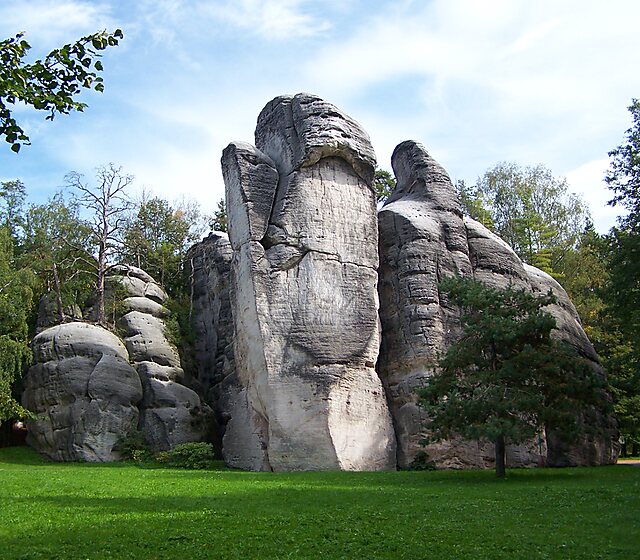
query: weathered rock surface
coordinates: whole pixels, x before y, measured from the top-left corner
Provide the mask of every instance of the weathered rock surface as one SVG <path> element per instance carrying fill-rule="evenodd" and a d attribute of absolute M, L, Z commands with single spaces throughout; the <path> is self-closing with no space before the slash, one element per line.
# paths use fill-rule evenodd
<path fill-rule="evenodd" d="M 138 420 L 138 403 L 142 397 L 142 389 L 138 373 L 129 363 L 127 351 L 118 337 L 98 326 L 77 322 L 72 322 L 48 328 L 35 337 L 33 343 L 35 362 L 26 376 L 26 387 L 22 397 L 23 405 L 36 414 L 36 419 L 28 422 L 29 444 L 52 459 L 62 461 L 110 461 L 118 458 L 114 448 L 120 439 L 136 428 Z"/>
<path fill-rule="evenodd" d="M 192 247 L 186 255 L 185 263 L 191 279 L 192 308 L 191 323 L 194 331 L 193 366 L 197 377 L 205 392 L 207 400 L 215 412 L 216 426 L 216 443 L 221 453 L 223 448 L 222 441 L 226 431 L 226 425 L 232 417 L 239 418 L 246 410 L 246 401 L 241 413 L 235 413 L 236 405 L 231 394 L 238 385 L 235 373 L 235 364 L 233 348 L 233 321 L 230 297 L 230 269 L 232 257 L 232 249 L 226 233 L 213 232 L 201 242 Z M 227 437 L 227 451 L 237 442 L 230 442 Z"/>
<path fill-rule="evenodd" d="M 167 337 L 167 328 L 164 319 L 169 316 L 169 310 L 162 305 L 168 297 L 160 286 L 145 272 L 136 267 L 117 267 L 108 279 L 108 285 L 112 287 L 119 285 L 125 296 L 123 303 L 125 311 L 118 323 L 124 332 L 124 342 L 130 359 L 138 373 L 142 382 L 143 398 L 140 407 L 139 429 L 143 432 L 146 441 L 154 451 L 166 450 L 178 444 L 202 440 L 206 434 L 209 409 L 201 400 L 196 391 L 186 385 L 186 379 L 177 350 Z"/>
<path fill-rule="evenodd" d="M 614 415 L 605 416 L 595 410 L 588 410 L 580 420 L 585 424 L 598 427 L 601 433 L 583 436 L 579 443 L 568 443 L 562 439 L 562 434 L 547 430 L 548 452 L 546 463 L 551 466 L 601 465 L 614 463 L 619 453 L 617 438 L 618 428 Z M 557 325 L 557 336 L 569 344 L 582 356 L 590 361 L 596 372 L 604 378 L 605 374 L 599 362 L 598 356 L 583 329 L 577 311 L 562 286 L 548 274 L 532 266 L 524 264 L 533 291 L 543 294 L 551 290 L 558 301 L 546 309 L 555 317 Z"/>
<path fill-rule="evenodd" d="M 230 269 L 232 257 L 232 249 L 227 234 L 222 232 L 213 232 L 201 242 L 193 246 L 187 253 L 185 262 L 191 278 L 192 308 L 192 324 L 195 336 L 194 359 L 198 380 L 209 394 L 213 388 L 234 371 L 233 344 L 233 321 L 230 298 Z"/>
<path fill-rule="evenodd" d="M 257 119 L 256 147 L 243 143 L 232 143 L 224 150 L 222 162 L 226 188 L 230 241 L 233 249 L 232 274 L 232 307 L 235 325 L 235 356 L 237 384 L 230 379 L 228 397 L 234 411 L 226 427 L 224 452 L 227 462 L 240 468 L 284 470 L 313 469 L 373 470 L 395 468 L 395 440 L 384 392 L 374 368 L 379 344 L 376 285 L 378 260 L 374 193 L 371 186 L 375 159 L 368 137 L 356 123 L 327 102 L 301 93 L 293 97 L 278 97 L 268 104 Z"/>
<path fill-rule="evenodd" d="M 524 264 L 507 244 L 476 221 L 462 216 L 462 209 L 446 171 L 417 143 L 409 141 L 400 144 L 393 153 L 392 163 L 398 183 L 397 188 L 379 213 L 380 246 L 380 289 L 382 340 L 378 370 L 388 392 L 398 443 L 398 462 L 403 468 L 412 462 L 426 434 L 424 412 L 417 406 L 415 392 L 432 372 L 440 354 L 444 353 L 460 332 L 459 313 L 439 292 L 438 285 L 443 277 L 454 275 L 469 276 L 499 289 L 508 285 L 546 291 L 551 284 L 559 296 L 559 303 L 548 310 L 558 319 L 558 336 L 569 340 L 587 357 L 597 362 L 597 358 L 564 291 L 548 276 Z M 492 447 L 458 440 L 429 445 L 428 455 L 439 467 L 488 467 L 493 459 Z M 511 465 L 535 465 L 547 454 L 551 463 L 557 463 L 555 449 L 547 449 L 547 443 L 542 436 L 539 441 L 509 449 L 508 456 Z M 572 447 L 572 463 L 611 462 L 611 439 L 601 438 L 598 444 L 599 460 L 591 461 L 596 452 L 584 446 Z M 566 450 L 558 453 L 566 457 Z"/>

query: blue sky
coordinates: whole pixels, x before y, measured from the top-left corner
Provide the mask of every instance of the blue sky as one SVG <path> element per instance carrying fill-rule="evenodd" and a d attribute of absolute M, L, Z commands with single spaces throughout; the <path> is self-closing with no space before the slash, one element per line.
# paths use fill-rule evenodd
<path fill-rule="evenodd" d="M 197 200 L 204 212 L 211 212 L 224 191 L 219 161 L 222 150 L 232 140 L 252 141 L 257 114 L 276 95 L 305 91 L 318 94 L 350 114 L 369 132 L 381 167 L 390 169 L 390 155 L 396 144 L 407 139 L 420 140 L 453 177 L 470 183 L 499 161 L 514 161 L 522 165 L 546 164 L 556 176 L 566 176 L 573 191 L 583 194 L 600 232 L 614 224 L 617 210 L 605 205 L 610 196 L 602 180 L 608 161 L 607 152 L 620 143 L 631 121 L 627 108 L 633 97 L 640 97 L 640 75 L 638 71 L 640 3 L 634 0 L 504 0 L 395 0 L 0 0 L 0 38 L 24 31 L 38 58 L 56 47 L 98 30 L 121 28 L 126 38 L 103 56 L 105 92 L 82 95 L 89 107 L 85 112 L 44 122 L 44 115 L 23 108 L 15 111 L 34 144 L 15 155 L 5 146 L 0 152 L 0 180 L 23 179 L 32 201 L 43 202 L 62 185 L 65 173 L 73 169 L 91 177 L 96 166 L 113 162 L 136 176 L 136 187 L 176 202 L 182 196 Z"/>

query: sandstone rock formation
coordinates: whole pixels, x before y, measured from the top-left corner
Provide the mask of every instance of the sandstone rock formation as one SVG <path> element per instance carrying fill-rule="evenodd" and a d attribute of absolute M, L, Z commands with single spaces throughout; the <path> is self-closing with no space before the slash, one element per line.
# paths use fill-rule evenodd
<path fill-rule="evenodd" d="M 26 389 L 23 394 L 23 405 L 38 415 L 36 420 L 29 423 L 29 443 L 37 450 L 56 460 L 110 461 L 119 458 L 115 444 L 138 428 L 142 431 L 149 446 L 156 451 L 165 450 L 180 443 L 202 440 L 209 430 L 210 410 L 191 386 L 182 368 L 178 352 L 168 339 L 165 321 L 171 313 L 163 304 L 168 296 L 147 272 L 134 267 L 114 267 L 107 279 L 109 306 L 124 332 L 124 342 L 113 333 L 93 324 L 74 322 L 50 327 L 36 336 L 33 342 L 35 360 L 26 377 Z M 43 322 L 53 320 L 50 313 L 42 313 Z"/>
<path fill-rule="evenodd" d="M 120 439 L 136 428 L 138 420 L 138 403 L 142 397 L 142 388 L 137 372 L 129 363 L 129 357 L 124 346 L 117 336 L 98 326 L 73 322 L 47 328 L 35 337 L 33 344 L 35 363 L 29 370 L 22 399 L 23 405 L 36 414 L 36 419 L 28 422 L 28 444 L 56 461 L 109 461 L 115 458 L 114 448 Z"/>
<path fill-rule="evenodd" d="M 604 416 L 597 410 L 587 410 L 581 420 L 584 424 L 600 427 L 601 434 L 592 435 L 586 434 L 576 443 L 568 443 L 563 440 L 562 434 L 547 430 L 548 451 L 546 465 L 553 466 L 595 465 L 614 463 L 619 451 L 617 439 L 617 423 L 614 415 Z M 580 355 L 590 361 L 596 372 L 603 378 L 605 373 L 599 362 L 598 356 L 583 329 L 577 311 L 562 286 L 548 274 L 532 266 L 524 264 L 533 292 L 547 293 L 550 289 L 558 301 L 547 309 L 555 317 L 557 324 L 557 336 L 575 348 Z"/>
<path fill-rule="evenodd" d="M 140 416 L 139 427 L 150 447 L 155 451 L 167 450 L 181 443 L 202 440 L 207 431 L 208 408 L 193 389 L 185 385 L 185 376 L 176 347 L 168 340 L 165 320 L 170 313 L 163 305 L 167 298 L 166 294 L 153 278 L 139 268 L 122 266 L 116 268 L 108 279 L 108 286 L 120 285 L 126 296 L 122 302 L 124 310 L 119 323 L 124 332 L 124 341 L 129 357 L 142 380 L 143 398 L 140 404 Z"/>
<path fill-rule="evenodd" d="M 185 265 L 191 279 L 191 322 L 195 336 L 193 352 L 193 367 L 207 397 L 207 401 L 213 408 L 216 418 L 216 442 L 221 452 L 226 425 L 232 416 L 233 405 L 230 399 L 230 393 L 237 385 L 233 347 L 233 321 L 230 296 L 230 271 L 232 256 L 232 250 L 227 234 L 220 232 L 213 232 L 201 242 L 192 247 L 186 255 Z M 227 454 L 234 442 L 227 440 Z"/>
<path fill-rule="evenodd" d="M 197 380 L 185 373 L 171 335 L 165 291 L 145 272 L 135 267 L 114 267 L 107 280 L 110 320 L 117 321 L 125 341 L 100 327 L 78 322 L 49 327 L 33 339 L 36 362 L 27 375 L 23 403 L 38 415 L 30 426 L 30 444 L 56 460 L 114 460 L 116 442 L 138 426 L 153 450 L 164 450 L 183 442 L 202 440 L 215 422 L 203 394 L 215 413 L 216 432 L 224 459 L 232 467 L 256 470 L 378 470 L 409 466 L 423 445 L 426 419 L 415 394 L 435 368 L 438 358 L 460 335 L 459 311 L 438 291 L 441 278 L 451 275 L 471 276 L 498 289 L 510 285 L 539 292 L 554 291 L 559 301 L 548 309 L 557 318 L 558 332 L 604 375 L 567 294 L 550 276 L 523 263 L 507 244 L 476 221 L 466 218 L 446 171 L 419 144 L 409 141 L 398 145 L 391 159 L 399 185 L 377 216 L 373 184 L 375 157 L 367 134 L 346 114 L 315 96 L 302 94 L 274 98 L 259 115 L 254 145 L 235 141 L 224 150 L 222 161 L 230 236 L 216 231 L 188 252 L 185 267 L 191 278 L 191 315 L 195 336 L 192 368 Z M 591 411 L 580 419 L 610 432 L 569 446 L 553 431 L 528 444 L 507 448 L 508 465 L 537 465 L 543 457 L 552 465 L 609 463 L 614 457 L 615 421 Z M 495 458 L 491 444 L 455 440 L 429 445 L 429 458 L 442 468 L 489 467 Z M 41 329 L 60 319 L 51 299 L 41 309 Z M 92 318 L 92 310 L 72 310 L 66 313 Z"/>
<path fill-rule="evenodd" d="M 234 411 L 226 427 L 225 441 L 241 442 L 231 454 L 225 451 L 225 458 L 231 465 L 244 468 L 282 470 L 313 469 L 377 470 L 395 467 L 395 439 L 384 392 L 374 368 L 379 344 L 376 285 L 378 260 L 375 198 L 372 187 L 375 159 L 367 134 L 353 120 L 317 97 L 303 94 L 279 97 L 268 103 L 258 118 L 256 146 L 234 142 L 225 149 L 222 160 L 226 189 L 230 241 L 233 249 L 232 274 L 232 305 L 235 327 L 235 359 L 238 384 L 230 393 Z"/>
<path fill-rule="evenodd" d="M 44 295 L 40 300 L 38 308 L 38 312 L 36 328 L 37 333 L 41 332 L 47 328 L 54 326 L 62 322 L 60 319 L 60 314 L 57 299 L 52 291 Z M 75 320 L 82 321 L 83 315 L 79 305 L 75 304 L 63 308 L 63 312 L 65 320 Z"/>
<path fill-rule="evenodd" d="M 444 352 L 459 333 L 458 311 L 449 305 L 438 289 L 439 280 L 448 275 L 469 276 L 499 289 L 510 285 L 544 291 L 551 287 L 560 299 L 549 310 L 558 321 L 558 335 L 571 343 L 598 368 L 596 355 L 581 326 L 577 315 L 566 294 L 558 284 L 539 270 L 524 264 L 507 244 L 476 221 L 463 217 L 461 207 L 447 173 L 418 143 L 408 141 L 400 144 L 393 153 L 392 164 L 399 184 L 379 214 L 380 244 L 380 291 L 382 331 L 383 335 L 378 370 L 388 392 L 398 443 L 398 462 L 403 468 L 412 462 L 425 435 L 423 411 L 417 406 L 415 392 L 432 372 L 440 353 Z M 550 438 L 548 444 L 542 436 L 539 441 L 509 449 L 507 459 L 510 465 L 534 465 L 547 454 L 549 463 L 557 465 L 560 456 L 575 464 L 596 464 L 612 462 L 611 438 L 603 437 L 586 445 L 575 446 L 559 451 L 557 438 Z M 492 450 L 472 442 L 451 441 L 429 446 L 427 450 L 431 459 L 441 467 L 486 467 L 491 460 Z M 609 420 L 599 419 L 606 424 Z"/>

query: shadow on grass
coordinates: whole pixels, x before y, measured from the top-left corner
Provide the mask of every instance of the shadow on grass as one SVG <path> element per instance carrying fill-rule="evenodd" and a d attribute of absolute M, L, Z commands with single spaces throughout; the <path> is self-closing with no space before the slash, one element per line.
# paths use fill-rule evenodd
<path fill-rule="evenodd" d="M 44 465 L 51 464 L 51 461 L 45 457 L 40 455 L 32 449 L 26 446 L 18 446 L 12 447 L 0 448 L 0 465 L 3 463 L 21 465 Z"/>
<path fill-rule="evenodd" d="M 137 486 L 134 479 L 103 488 L 87 485 L 82 496 L 77 489 L 56 488 L 59 495 L 50 495 L 36 486 L 22 494 L 2 501 L 8 518 L 20 521 L 0 528 L 3 560 L 98 558 L 203 558 L 413 558 L 575 558 L 620 557 L 639 544 L 637 537 L 629 539 L 640 505 L 619 490 L 626 488 L 610 472 L 588 469 L 574 474 L 590 483 L 583 488 L 567 485 L 564 471 L 537 472 L 534 480 L 558 482 L 551 489 L 530 486 L 528 471 L 517 471 L 508 485 L 480 484 L 495 481 L 490 473 L 302 473 L 284 474 L 223 471 L 181 471 L 165 469 L 143 474 L 146 483 L 153 474 L 153 487 Z M 617 489 L 607 506 L 610 519 L 600 509 L 602 485 Z"/>

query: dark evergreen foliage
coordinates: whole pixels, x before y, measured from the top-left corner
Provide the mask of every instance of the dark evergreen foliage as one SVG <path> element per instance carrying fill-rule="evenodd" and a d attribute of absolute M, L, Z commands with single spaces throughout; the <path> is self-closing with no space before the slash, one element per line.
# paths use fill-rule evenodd
<path fill-rule="evenodd" d="M 463 337 L 450 347 L 420 395 L 420 401 L 432 420 L 429 426 L 433 439 L 444 439 L 460 435 L 468 439 L 492 441 L 496 447 L 496 474 L 504 477 L 506 443 L 520 443 L 535 437 L 546 427 L 560 429 L 568 437 L 577 436 L 582 428 L 577 420 L 581 410 L 592 404 L 604 410 L 608 406 L 603 391 L 604 383 L 595 373 L 590 364 L 566 345 L 551 338 L 551 332 L 556 327 L 555 319 L 543 309 L 556 300 L 551 293 L 541 296 L 513 288 L 498 290 L 466 278 L 448 278 L 441 283 L 441 290 L 448 295 L 450 302 L 462 308 Z"/>

